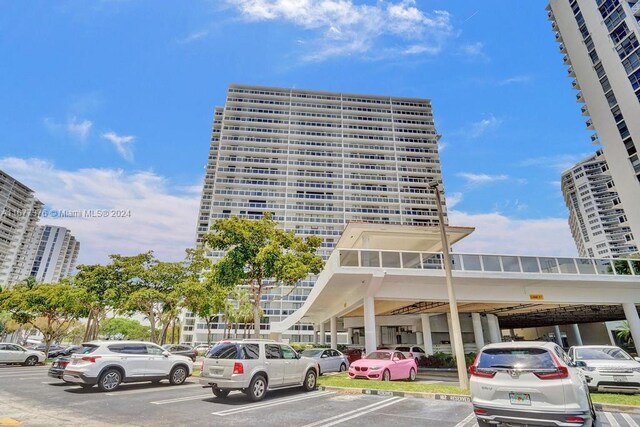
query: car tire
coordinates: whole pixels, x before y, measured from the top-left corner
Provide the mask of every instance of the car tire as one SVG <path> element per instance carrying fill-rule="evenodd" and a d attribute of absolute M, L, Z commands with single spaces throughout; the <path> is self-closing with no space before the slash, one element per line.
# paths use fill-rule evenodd
<path fill-rule="evenodd" d="M 411 367 L 408 380 L 411 381 L 415 381 L 417 376 L 416 371 L 413 367 L 412 369 Z"/>
<path fill-rule="evenodd" d="M 120 371 L 116 369 L 108 369 L 101 375 L 98 382 L 98 386 L 101 391 L 106 392 L 110 392 L 116 390 L 122 381 L 122 375 Z"/>
<path fill-rule="evenodd" d="M 169 380 L 171 385 L 179 385 L 183 384 L 186 380 L 188 375 L 188 370 L 184 365 L 180 365 L 175 367 L 170 371 Z"/>
<path fill-rule="evenodd" d="M 258 374 L 252 378 L 249 386 L 245 392 L 249 400 L 255 402 L 259 401 L 263 399 L 266 393 L 267 387 L 267 382 L 266 378 L 262 375 Z"/>
<path fill-rule="evenodd" d="M 381 380 L 384 381 L 390 381 L 390 371 L 385 369 L 382 375 Z"/>
<path fill-rule="evenodd" d="M 218 388 L 213 387 L 212 390 L 215 397 L 220 398 L 225 398 L 229 395 L 230 391 L 231 390 L 225 390 Z"/>
<path fill-rule="evenodd" d="M 315 390 L 317 386 L 317 377 L 316 373 L 313 369 L 309 369 L 306 374 L 304 379 L 303 388 L 307 392 Z"/>
<path fill-rule="evenodd" d="M 345 372 L 346 370 L 346 364 L 344 363 L 343 362 L 340 366 L 339 371 L 341 372 Z"/>
<path fill-rule="evenodd" d="M 25 361 L 23 364 L 25 366 L 35 366 L 38 362 L 38 357 L 36 356 L 29 356 Z"/>

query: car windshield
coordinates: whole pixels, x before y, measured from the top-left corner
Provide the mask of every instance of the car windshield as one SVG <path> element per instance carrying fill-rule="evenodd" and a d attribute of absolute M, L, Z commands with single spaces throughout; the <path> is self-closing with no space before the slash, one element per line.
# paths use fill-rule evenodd
<path fill-rule="evenodd" d="M 167 350 L 172 347 L 172 344 L 166 344 L 161 347 L 164 348 L 166 350 Z"/>
<path fill-rule="evenodd" d="M 211 348 L 208 353 L 206 357 L 214 359 L 240 359 L 239 350 L 239 346 L 234 343 L 220 343 Z"/>
<path fill-rule="evenodd" d="M 616 347 L 605 347 L 601 348 L 579 348 L 575 350 L 576 358 L 578 360 L 632 360 L 630 356 L 625 352 L 621 349 Z"/>
<path fill-rule="evenodd" d="M 321 355 L 324 350 L 309 349 L 302 351 L 302 356 L 309 357 L 317 357 Z"/>
<path fill-rule="evenodd" d="M 410 352 L 410 348 L 408 347 L 396 347 L 397 352 L 398 351 L 405 352 Z"/>
<path fill-rule="evenodd" d="M 391 358 L 392 353 L 390 352 L 377 351 L 369 354 L 365 357 L 366 359 L 381 360 L 390 360 Z"/>
<path fill-rule="evenodd" d="M 484 350 L 481 354 L 477 364 L 477 368 L 484 369 L 500 368 L 511 369 L 555 369 L 556 367 L 551 355 L 547 350 L 540 348 L 496 348 Z"/>

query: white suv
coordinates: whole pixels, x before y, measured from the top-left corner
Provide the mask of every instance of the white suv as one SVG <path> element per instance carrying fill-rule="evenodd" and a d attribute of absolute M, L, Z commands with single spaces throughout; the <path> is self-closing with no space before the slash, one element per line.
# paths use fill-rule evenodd
<path fill-rule="evenodd" d="M 487 345 L 479 352 L 473 364 L 469 367 L 472 404 L 480 427 L 499 423 L 523 425 L 552 426 L 592 426 L 596 416 L 584 375 L 571 362 L 568 356 L 557 344 L 549 342 L 507 342 Z"/>
<path fill-rule="evenodd" d="M 134 341 L 93 341 L 82 344 L 82 349 L 72 355 L 70 362 L 64 370 L 63 378 L 66 382 L 73 383 L 89 388 L 97 384 L 101 391 L 113 391 L 123 382 L 138 382 L 147 381 L 158 382 L 167 378 L 173 386 L 181 384 L 192 374 L 193 362 L 187 356 L 173 355 L 154 343 Z"/>
<path fill-rule="evenodd" d="M 216 344 L 207 354 L 202 364 L 200 383 L 205 386 L 211 387 L 215 396 L 221 398 L 227 397 L 231 390 L 239 390 L 245 393 L 251 401 L 260 401 L 265 395 L 267 390 L 295 387 L 301 387 L 306 391 L 315 390 L 319 367 L 317 362 L 312 359 L 301 356 L 294 349 L 287 345 L 273 341 L 257 340 L 223 341 Z"/>
<path fill-rule="evenodd" d="M 593 345 L 591 346 L 574 346 L 569 349 L 569 356 L 576 366 L 583 370 L 589 387 L 593 391 L 610 391 L 624 393 L 640 393 L 640 362 L 632 357 L 623 350 L 617 346 Z"/>

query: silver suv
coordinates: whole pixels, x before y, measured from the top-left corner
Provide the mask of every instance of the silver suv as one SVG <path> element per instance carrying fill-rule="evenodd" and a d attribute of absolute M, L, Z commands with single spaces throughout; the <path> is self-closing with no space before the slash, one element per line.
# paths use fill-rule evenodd
<path fill-rule="evenodd" d="M 311 391 L 315 389 L 319 368 L 317 362 L 312 359 L 301 356 L 294 349 L 287 345 L 273 341 L 272 340 L 221 341 L 209 350 L 202 364 L 200 383 L 205 386 L 212 387 L 213 393 L 216 397 L 223 398 L 227 397 L 230 391 L 237 390 L 244 392 L 251 401 L 258 401 L 264 398 L 267 390 L 295 387 L 301 387 L 306 391 Z"/>
<path fill-rule="evenodd" d="M 172 385 L 179 385 L 185 382 L 186 378 L 192 374 L 193 362 L 187 356 L 173 355 L 154 343 L 134 341 L 94 341 L 82 344 L 82 348 L 76 353 L 72 355 L 70 362 L 65 368 L 63 375 L 63 380 L 70 383 L 74 383 L 89 388 L 97 384 L 101 391 L 113 391 L 123 382 L 136 382 L 147 381 L 158 382 L 167 378 Z"/>

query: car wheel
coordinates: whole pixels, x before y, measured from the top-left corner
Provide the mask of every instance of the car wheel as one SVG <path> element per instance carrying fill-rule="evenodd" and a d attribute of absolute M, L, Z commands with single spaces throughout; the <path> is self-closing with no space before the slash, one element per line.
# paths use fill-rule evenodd
<path fill-rule="evenodd" d="M 255 375 L 251 381 L 249 386 L 246 391 L 247 396 L 251 401 L 255 402 L 259 401 L 263 399 L 266 393 L 267 385 L 267 381 L 265 377 L 261 375 Z"/>
<path fill-rule="evenodd" d="M 122 380 L 122 375 L 118 370 L 114 369 L 110 369 L 102 374 L 98 382 L 98 386 L 101 391 L 109 392 L 114 390 L 118 387 Z"/>
<path fill-rule="evenodd" d="M 306 374 L 305 377 L 303 385 L 303 389 L 306 391 L 312 391 L 316 388 L 317 382 L 316 374 L 314 370 L 313 369 L 309 369 Z"/>
<path fill-rule="evenodd" d="M 38 359 L 37 356 L 30 356 L 25 360 L 24 365 L 27 366 L 33 366 L 37 364 L 38 363 Z"/>
<path fill-rule="evenodd" d="M 409 377 L 409 381 L 415 381 L 416 379 L 416 372 L 414 368 L 411 368 L 410 371 Z"/>
<path fill-rule="evenodd" d="M 390 372 L 387 370 L 386 369 L 383 373 L 382 377 L 382 381 L 390 381 Z"/>
<path fill-rule="evenodd" d="M 342 363 L 340 366 L 340 367 L 339 371 L 341 372 L 345 372 L 346 370 L 346 364 Z"/>
<path fill-rule="evenodd" d="M 213 394 L 218 398 L 225 398 L 229 395 L 230 391 L 231 390 L 224 390 L 217 388 L 213 387 L 215 388 L 212 388 Z"/>
<path fill-rule="evenodd" d="M 183 366 L 177 366 L 172 369 L 170 373 L 169 380 L 172 385 L 180 385 L 184 383 L 187 377 L 188 373 L 187 369 Z"/>

